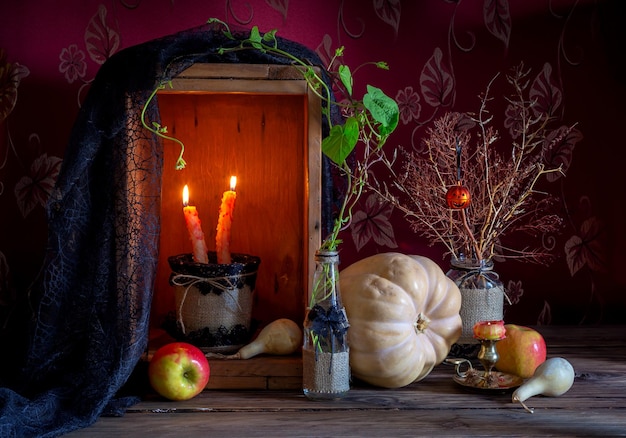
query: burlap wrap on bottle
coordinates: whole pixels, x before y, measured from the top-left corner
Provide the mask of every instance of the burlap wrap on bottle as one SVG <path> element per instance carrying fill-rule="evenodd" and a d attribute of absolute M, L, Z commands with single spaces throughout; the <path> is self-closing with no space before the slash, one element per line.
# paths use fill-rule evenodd
<path fill-rule="evenodd" d="M 478 342 L 473 336 L 473 327 L 478 321 L 503 320 L 504 288 L 497 273 L 493 271 L 493 262 L 484 260 L 480 263 L 474 260 L 452 260 L 451 269 L 447 274 L 459 287 L 462 299 L 460 314 L 462 322 L 462 334 L 456 344 L 477 344 Z"/>

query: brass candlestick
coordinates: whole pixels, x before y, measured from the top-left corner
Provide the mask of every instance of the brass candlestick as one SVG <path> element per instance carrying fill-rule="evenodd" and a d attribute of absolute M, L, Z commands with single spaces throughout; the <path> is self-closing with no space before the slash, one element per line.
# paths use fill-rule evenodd
<path fill-rule="evenodd" d="M 493 368 L 497 362 L 499 357 L 496 347 L 496 343 L 500 340 L 498 339 L 480 339 L 481 347 L 478 353 L 477 357 L 483 366 L 484 370 L 484 377 L 487 378 L 491 373 Z"/>
<path fill-rule="evenodd" d="M 466 359 L 458 359 L 454 358 L 446 359 L 446 362 L 456 365 L 456 375 L 453 380 L 462 385 L 474 389 L 493 391 L 505 391 L 519 386 L 523 380 L 519 377 L 493 370 L 499 358 L 496 347 L 496 343 L 500 340 L 505 338 L 504 321 L 480 321 L 474 327 L 474 337 L 479 340 L 481 345 L 477 358 L 485 369 L 481 372 L 473 368 L 471 362 Z M 468 367 L 464 372 L 462 369 L 463 365 Z"/>

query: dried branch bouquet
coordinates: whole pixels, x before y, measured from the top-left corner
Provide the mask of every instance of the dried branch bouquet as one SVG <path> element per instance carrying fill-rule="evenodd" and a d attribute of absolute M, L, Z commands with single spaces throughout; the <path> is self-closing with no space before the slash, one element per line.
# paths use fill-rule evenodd
<path fill-rule="evenodd" d="M 394 196 L 386 185 L 378 184 L 374 189 L 384 198 L 390 201 L 405 214 L 413 230 L 422 234 L 432 243 L 442 242 L 454 259 L 473 258 L 479 262 L 499 257 L 546 263 L 552 258 L 549 249 L 541 246 L 516 248 L 506 245 L 502 239 L 506 234 L 527 233 L 534 237 L 556 232 L 563 222 L 556 212 L 554 197 L 539 189 L 540 181 L 563 174 L 563 166 L 551 159 L 563 142 L 577 141 L 581 136 L 573 127 L 563 126 L 554 130 L 549 128 L 552 118 L 547 112 L 538 110 L 537 100 L 528 98 L 528 71 L 519 66 L 506 78 L 514 91 L 512 96 L 507 98 L 506 119 L 505 124 L 511 132 L 511 147 L 509 152 L 503 153 L 497 148 L 500 135 L 492 125 L 493 118 L 488 109 L 491 88 L 497 76 L 493 78 L 484 94 L 480 96 L 480 108 L 477 114 L 447 113 L 435 121 L 423 141 L 424 152 L 405 152 L 401 176 L 393 170 L 394 159 L 385 163 L 396 178 L 392 190 L 399 190 L 401 196 Z"/>

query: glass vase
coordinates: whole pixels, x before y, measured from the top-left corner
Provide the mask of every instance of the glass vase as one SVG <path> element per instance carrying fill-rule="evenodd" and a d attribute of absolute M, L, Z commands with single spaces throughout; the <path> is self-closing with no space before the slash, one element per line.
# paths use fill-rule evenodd
<path fill-rule="evenodd" d="M 347 341 L 347 332 L 349 325 L 341 299 L 339 287 L 339 272 L 338 268 L 339 258 L 336 251 L 318 251 L 315 256 L 315 269 L 304 324 L 303 365 L 303 391 L 306 397 L 313 400 L 327 400 L 338 399 L 344 396 L 350 389 L 349 348 Z"/>
<path fill-rule="evenodd" d="M 451 268 L 446 275 L 453 280 L 460 290 L 462 299 L 460 314 L 462 321 L 462 335 L 456 343 L 461 346 L 475 346 L 476 352 L 479 348 L 479 341 L 473 337 L 473 327 L 478 321 L 495 320 L 503 320 L 504 288 L 499 276 L 493 269 L 494 265 L 491 260 L 480 260 L 459 258 L 451 260 Z"/>

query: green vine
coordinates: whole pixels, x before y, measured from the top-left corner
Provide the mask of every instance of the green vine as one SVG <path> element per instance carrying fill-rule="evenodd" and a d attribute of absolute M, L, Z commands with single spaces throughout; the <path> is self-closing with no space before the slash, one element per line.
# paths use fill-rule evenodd
<path fill-rule="evenodd" d="M 326 69 L 334 85 L 343 95 L 343 102 L 331 99 L 332 93 L 327 84 L 311 65 L 290 53 L 279 48 L 275 29 L 261 35 L 257 26 L 252 28 L 248 37 L 240 39 L 233 35 L 228 25 L 219 19 L 211 18 L 207 23 L 220 26 L 225 37 L 232 41 L 239 42 L 237 46 L 218 49 L 219 54 L 242 50 L 255 50 L 280 56 L 290 60 L 301 73 L 313 92 L 319 97 L 322 103 L 322 114 L 326 119 L 330 128 L 329 135 L 322 139 L 322 153 L 327 156 L 346 178 L 347 189 L 330 233 L 321 244 L 320 250 L 336 251 L 341 241 L 338 234 L 350 225 L 353 211 L 367 183 L 369 170 L 373 164 L 383 160 L 382 148 L 399 123 L 399 109 L 397 103 L 380 89 L 371 85 L 366 85 L 366 92 L 359 101 L 354 95 L 354 73 L 367 64 L 380 69 L 389 70 L 386 62 L 369 62 L 360 66 L 352 72 L 348 66 L 339 62 L 344 52 L 344 47 L 337 48 Z M 184 169 L 186 165 L 183 155 L 185 148 L 183 142 L 174 137 L 167 135 L 167 127 L 156 122 L 148 123 L 145 118 L 146 109 L 159 91 L 165 89 L 167 83 L 160 83 L 152 93 L 142 109 L 141 122 L 146 129 L 164 139 L 173 141 L 180 146 L 180 154 L 176 163 L 176 170 Z M 332 118 L 332 105 L 337 105 L 346 116 L 343 124 L 334 124 Z M 347 161 L 358 144 L 363 147 L 353 169 Z M 171 88 L 171 82 L 167 82 Z"/>
<path fill-rule="evenodd" d="M 331 99 L 332 94 L 327 84 L 311 65 L 290 53 L 279 48 L 275 29 L 262 35 L 255 25 L 247 38 L 239 39 L 233 35 L 227 24 L 216 18 L 208 19 L 208 24 L 217 24 L 223 28 L 223 34 L 230 40 L 240 42 L 237 46 L 219 49 L 220 54 L 241 50 L 248 50 L 252 49 L 285 57 L 300 71 L 312 90 L 322 100 L 322 112 L 330 126 L 329 135 L 322 140 L 322 151 L 340 170 L 347 180 L 347 189 L 331 232 L 322 242 L 320 250 L 336 251 L 340 243 L 339 233 L 350 225 L 352 218 L 352 212 L 362 194 L 368 178 L 368 173 L 371 166 L 382 159 L 382 147 L 399 123 L 399 109 L 397 103 L 380 89 L 367 84 L 367 91 L 359 101 L 354 95 L 354 74 L 347 65 L 341 64 L 338 60 L 343 56 L 344 47 L 338 48 L 326 68 L 336 88 L 341 91 L 345 100 L 340 102 Z M 331 115 L 332 105 L 337 105 L 347 116 L 343 124 L 334 124 Z M 354 168 L 346 161 L 359 143 L 363 146 Z M 370 62 L 363 65 L 373 65 L 378 68 L 388 70 L 388 65 L 384 62 Z"/>
<path fill-rule="evenodd" d="M 174 137 L 167 135 L 168 131 L 166 126 L 162 126 L 157 122 L 153 121 L 150 125 L 146 121 L 146 110 L 155 97 L 158 92 L 166 88 L 165 83 L 160 83 L 153 91 L 144 105 L 141 114 L 141 121 L 143 126 L 152 133 L 164 139 L 172 141 L 176 143 L 180 146 L 180 153 L 176 163 L 176 170 L 183 170 L 186 166 L 186 162 L 183 157 L 185 147 L 182 141 Z M 172 88 L 172 84 L 170 80 L 168 83 L 171 89 Z"/>

